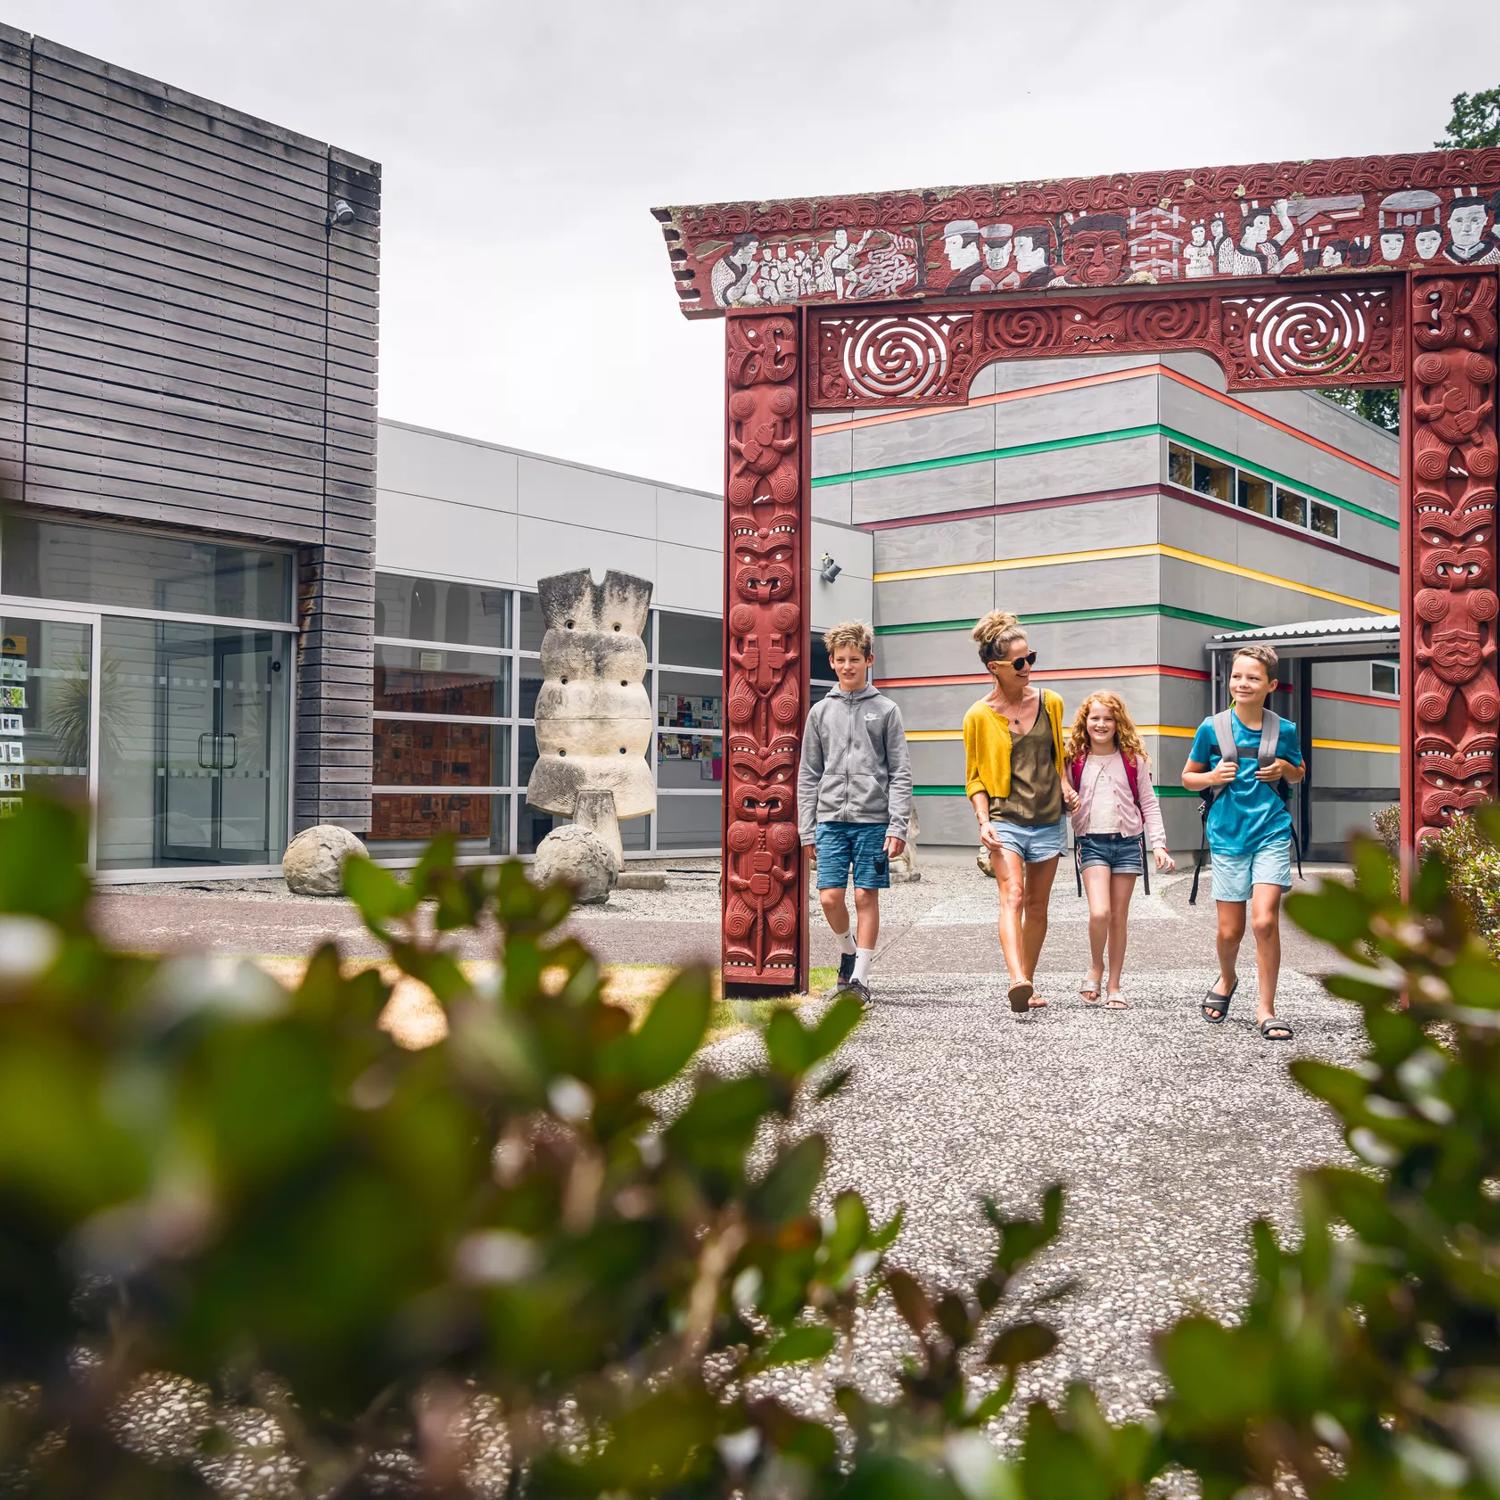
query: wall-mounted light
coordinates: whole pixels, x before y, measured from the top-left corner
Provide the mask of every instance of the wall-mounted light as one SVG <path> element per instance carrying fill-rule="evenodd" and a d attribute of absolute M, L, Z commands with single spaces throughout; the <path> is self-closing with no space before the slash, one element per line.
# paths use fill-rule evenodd
<path fill-rule="evenodd" d="M 841 566 L 833 559 L 831 555 L 825 552 L 819 567 L 819 575 L 824 582 L 832 584 L 842 571 Z"/>
<path fill-rule="evenodd" d="M 355 211 L 351 204 L 342 198 L 334 200 L 327 217 L 326 224 L 329 229 L 342 226 L 351 222 L 356 218 Z"/>

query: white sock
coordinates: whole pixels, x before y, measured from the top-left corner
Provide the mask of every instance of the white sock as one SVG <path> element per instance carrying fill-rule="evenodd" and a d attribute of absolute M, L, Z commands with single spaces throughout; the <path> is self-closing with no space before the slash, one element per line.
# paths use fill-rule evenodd
<path fill-rule="evenodd" d="M 856 953 L 856 944 L 852 927 L 841 933 L 834 934 L 838 942 L 842 954 L 847 955 Z"/>
<path fill-rule="evenodd" d="M 874 948 L 857 948 L 856 953 L 856 958 L 852 978 L 863 984 L 867 979 L 870 965 L 874 955 Z"/>

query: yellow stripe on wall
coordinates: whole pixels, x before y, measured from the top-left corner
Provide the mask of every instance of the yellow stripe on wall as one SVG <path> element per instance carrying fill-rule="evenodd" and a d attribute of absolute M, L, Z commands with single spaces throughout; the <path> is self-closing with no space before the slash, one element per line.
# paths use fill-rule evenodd
<path fill-rule="evenodd" d="M 1382 743 L 1334 739 L 1315 739 L 1311 742 L 1314 749 L 1360 752 L 1399 755 L 1399 746 Z M 1196 727 L 1148 724 L 1136 726 L 1143 737 L 1192 739 L 1196 733 Z M 962 730 L 943 729 L 939 730 L 907 730 L 906 739 L 912 742 L 950 742 L 962 740 Z"/>
<path fill-rule="evenodd" d="M 1379 615 L 1395 615 L 1390 608 L 1262 571 L 1161 543 L 1150 543 L 1025 557 L 877 572 L 874 576 L 874 583 L 895 582 L 957 575 L 1004 571 L 1150 556 L 1166 557 L 1227 574 L 1269 584 Z"/>

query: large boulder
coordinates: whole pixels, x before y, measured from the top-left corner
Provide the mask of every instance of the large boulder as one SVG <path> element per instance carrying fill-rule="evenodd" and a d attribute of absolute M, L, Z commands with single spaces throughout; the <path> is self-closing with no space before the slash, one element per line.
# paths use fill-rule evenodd
<path fill-rule="evenodd" d="M 352 853 L 366 855 L 366 846 L 356 835 L 337 825 L 317 825 L 299 833 L 288 846 L 283 857 L 283 874 L 289 889 L 296 895 L 335 896 L 342 894 L 341 874 L 343 862 Z"/>
<path fill-rule="evenodd" d="M 606 902 L 616 882 L 617 872 L 614 857 L 608 845 L 595 832 L 577 825 L 566 825 L 549 832 L 538 847 L 533 870 L 536 881 L 546 884 L 562 881 L 572 886 L 580 903 L 593 904 Z"/>

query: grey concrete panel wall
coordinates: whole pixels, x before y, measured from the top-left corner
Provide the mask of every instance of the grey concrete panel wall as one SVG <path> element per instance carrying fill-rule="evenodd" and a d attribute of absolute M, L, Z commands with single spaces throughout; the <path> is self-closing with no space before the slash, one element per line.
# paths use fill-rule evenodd
<path fill-rule="evenodd" d="M 915 803 L 920 825 L 919 845 L 923 847 L 977 849 L 976 823 L 971 804 L 961 796 L 921 796 Z"/>
<path fill-rule="evenodd" d="M 856 472 L 868 469 L 935 458 L 985 452 L 996 446 L 996 407 L 989 405 L 908 417 L 900 421 L 880 423 L 852 430 L 852 470 Z"/>
<path fill-rule="evenodd" d="M 1135 495 L 1119 499 L 1025 511 L 995 517 L 994 557 L 999 559 L 1146 544 L 1157 540 L 1158 523 L 1157 495 Z M 1078 604 L 1141 601 L 1098 597 Z M 1091 568 L 1096 564 L 1079 564 Z"/>
<path fill-rule="evenodd" d="M 383 569 L 488 582 L 500 578 L 513 579 L 517 571 L 517 516 L 512 512 L 382 489 L 377 492 L 378 518 L 376 565 Z"/>
<path fill-rule="evenodd" d="M 815 427 L 812 440 L 811 455 L 811 474 L 815 477 L 826 475 L 849 473 L 855 466 L 853 456 L 853 432 L 849 430 L 835 433 L 819 432 Z"/>
<path fill-rule="evenodd" d="M 814 517 L 839 524 L 848 525 L 853 524 L 853 483 L 846 483 L 816 486 L 811 489 L 811 507 Z"/>
<path fill-rule="evenodd" d="M 946 785 L 963 785 L 965 774 L 965 761 L 963 745 L 960 740 L 918 741 L 910 745 L 914 783 L 925 786 Z"/>
<path fill-rule="evenodd" d="M 1002 448 L 1027 443 L 1051 441 L 1156 423 L 1159 419 L 1157 391 L 1163 382 L 1155 378 L 1144 377 L 1114 383 L 1046 394 L 989 407 L 995 414 L 995 447 Z"/>
<path fill-rule="evenodd" d="M 124 519 L 298 546 L 299 658 L 294 818 L 368 828 L 371 741 L 375 404 L 377 361 L 380 180 L 376 164 L 47 41 L 5 29 L 0 38 L 0 303 L 12 335 L 0 366 L 0 449 L 8 499 L 102 519 Z M 328 232 L 325 217 L 337 197 L 354 207 L 354 220 Z"/>
<path fill-rule="evenodd" d="M 1160 481 L 1162 440 L 1154 435 L 1013 457 L 994 462 L 994 503 L 1082 494 L 1155 483 Z"/>
<path fill-rule="evenodd" d="M 1104 373 L 1147 366 L 1155 362 L 1152 355 L 1110 356 L 1089 356 L 1052 357 L 1032 360 L 1001 360 L 993 362 L 976 375 L 970 393 L 975 396 L 1022 390 L 1035 386 L 1085 378 Z"/>
<path fill-rule="evenodd" d="M 1396 437 L 1347 412 L 1313 391 L 1301 392 L 1236 392 L 1235 399 L 1316 438 L 1386 470 L 1394 479 L 1399 473 L 1399 443 Z"/>
<path fill-rule="evenodd" d="M 907 580 L 881 581 L 875 585 L 876 624 L 884 625 L 924 623 L 951 620 L 973 622 L 995 607 L 995 572 L 976 572 Z"/>
<path fill-rule="evenodd" d="M 1029 643 L 1039 652 L 1039 663 L 1054 666 L 1155 665 L 1157 658 L 1158 617 L 1148 616 L 1033 624 L 1029 629 Z M 976 648 L 967 628 L 948 631 L 931 631 L 879 635 L 876 645 L 879 677 L 906 677 L 970 674 L 979 670 Z M 877 613 L 885 590 L 895 585 L 877 585 Z M 1067 702 L 1070 694 L 1054 683 Z"/>
<path fill-rule="evenodd" d="M 519 454 L 497 446 L 383 420 L 379 427 L 378 466 L 380 490 L 428 497 L 501 512 L 517 512 Z"/>
<path fill-rule="evenodd" d="M 992 560 L 995 556 L 996 517 L 981 516 L 970 519 L 958 519 L 925 525 L 905 526 L 871 532 L 875 571 L 882 572 L 952 563 Z"/>
<path fill-rule="evenodd" d="M 853 485 L 852 520 L 855 525 L 895 517 L 930 514 L 973 507 L 988 506 L 995 503 L 995 465 L 990 461 L 858 481 Z"/>

